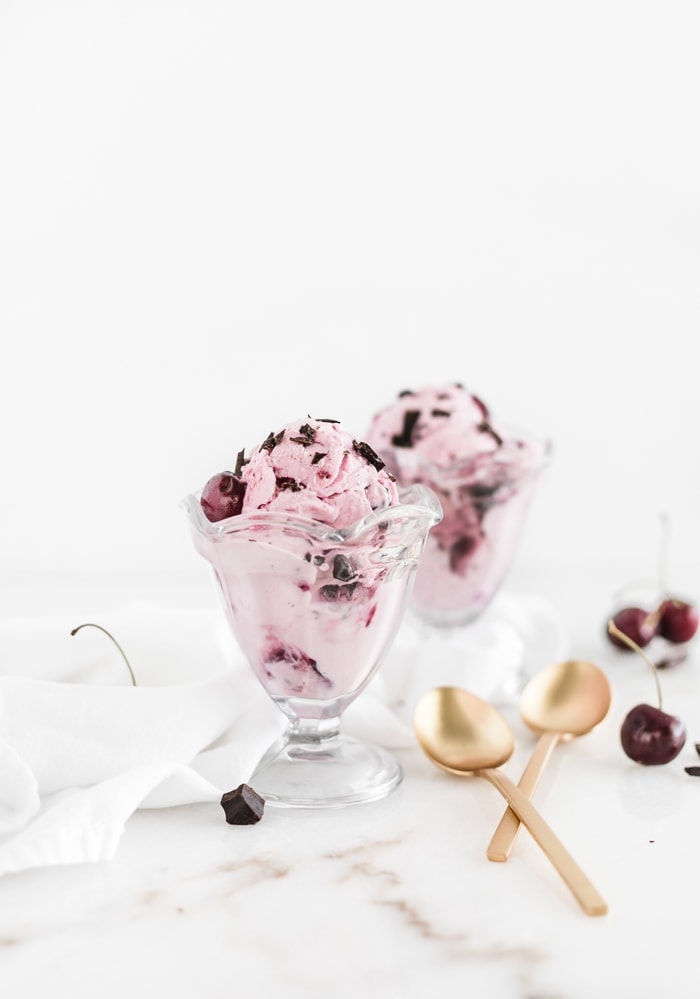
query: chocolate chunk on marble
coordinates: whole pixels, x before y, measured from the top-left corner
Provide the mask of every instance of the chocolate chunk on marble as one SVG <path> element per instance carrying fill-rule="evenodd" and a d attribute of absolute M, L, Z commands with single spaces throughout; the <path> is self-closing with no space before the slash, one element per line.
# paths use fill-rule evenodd
<path fill-rule="evenodd" d="M 255 824 L 262 818 L 265 804 L 264 798 L 248 785 L 244 783 L 233 790 L 223 794 L 220 802 L 224 810 L 227 823 L 237 825 Z"/>

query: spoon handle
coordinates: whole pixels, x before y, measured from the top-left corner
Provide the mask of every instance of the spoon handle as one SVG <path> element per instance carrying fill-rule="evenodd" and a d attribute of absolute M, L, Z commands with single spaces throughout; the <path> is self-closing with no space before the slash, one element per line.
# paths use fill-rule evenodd
<path fill-rule="evenodd" d="M 531 799 L 539 782 L 540 777 L 548 760 L 560 737 L 558 733 L 543 733 L 539 738 L 532 754 L 518 784 L 519 788 L 527 798 Z M 521 824 L 520 820 L 511 807 L 507 807 L 495 831 L 487 849 L 487 855 L 489 860 L 497 862 L 505 862 L 509 856 Z"/>
<path fill-rule="evenodd" d="M 543 850 L 576 898 L 586 914 L 592 916 L 604 915 L 607 911 L 607 904 L 569 853 L 530 801 L 504 773 L 495 769 L 484 769 L 476 772 L 491 782 L 500 792 Z"/>

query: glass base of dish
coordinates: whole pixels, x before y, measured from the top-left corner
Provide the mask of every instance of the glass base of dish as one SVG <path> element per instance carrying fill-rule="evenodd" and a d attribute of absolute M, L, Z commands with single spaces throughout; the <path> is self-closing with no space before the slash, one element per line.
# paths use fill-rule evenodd
<path fill-rule="evenodd" d="M 298 808 L 329 808 L 374 801 L 383 798 L 396 788 L 403 778 L 403 771 L 397 760 L 382 748 L 338 733 L 326 738 L 315 740 L 304 740 L 287 733 L 270 747 L 258 764 L 249 781 L 250 785 L 263 797 L 268 805 Z"/>
<path fill-rule="evenodd" d="M 400 638 L 413 667 L 415 681 L 411 690 L 411 700 L 414 704 L 420 695 L 432 686 L 455 686 L 464 688 L 500 708 L 516 704 L 529 677 L 525 663 L 522 637 L 510 620 L 496 613 L 465 624 L 434 624 L 419 614 L 412 612 L 406 618 Z"/>

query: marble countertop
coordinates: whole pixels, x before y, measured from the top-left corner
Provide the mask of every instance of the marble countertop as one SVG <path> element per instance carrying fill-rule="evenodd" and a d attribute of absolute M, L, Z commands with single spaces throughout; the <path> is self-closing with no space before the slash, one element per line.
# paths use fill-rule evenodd
<path fill-rule="evenodd" d="M 662 675 L 665 708 L 684 717 L 689 738 L 679 758 L 664 767 L 643 767 L 627 759 L 618 743 L 621 720 L 633 704 L 654 700 L 653 681 L 642 664 L 612 649 L 601 636 L 607 590 L 598 579 L 566 576 L 548 583 L 571 630 L 572 654 L 594 658 L 609 676 L 614 702 L 606 720 L 591 734 L 556 748 L 536 793 L 535 804 L 609 904 L 606 916 L 588 918 L 530 835 L 522 830 L 507 864 L 490 864 L 484 852 L 505 803 L 485 780 L 452 777 L 436 769 L 416 747 L 397 751 L 406 775 L 399 788 L 383 801 L 326 811 L 266 809 L 262 822 L 252 826 L 228 826 L 218 803 L 138 810 L 128 822 L 116 857 L 110 862 L 31 870 L 4 876 L 0 885 L 0 992 L 7 997 L 144 997 L 153 994 L 210 999 L 232 995 L 286 997 L 356 996 L 405 998 L 445 993 L 519 999 L 582 999 L 697 995 L 695 893 L 700 882 L 700 851 L 695 850 L 700 821 L 700 782 L 683 769 L 699 761 L 694 742 L 700 739 L 700 652 L 691 647 L 689 660 Z M 27 588 L 7 580 L 2 588 L 7 613 L 45 613 L 50 606 L 67 609 L 81 587 Z M 516 733 L 516 751 L 503 770 L 517 780 L 535 741 L 511 703 L 503 708 Z M 175 599 L 207 602 L 211 595 L 196 590 Z"/>

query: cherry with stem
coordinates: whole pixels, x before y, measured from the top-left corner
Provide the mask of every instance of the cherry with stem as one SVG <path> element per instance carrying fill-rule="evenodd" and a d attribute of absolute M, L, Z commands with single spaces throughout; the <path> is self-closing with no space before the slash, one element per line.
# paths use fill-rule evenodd
<path fill-rule="evenodd" d="M 636 642 L 619 629 L 611 618 L 608 623 L 609 633 L 641 656 L 651 669 L 656 686 L 658 707 L 643 703 L 632 708 L 624 718 L 620 734 L 622 747 L 628 758 L 645 765 L 658 765 L 665 764 L 676 758 L 685 744 L 687 736 L 685 724 L 681 719 L 663 710 L 662 694 L 657 670 L 652 660 Z"/>

